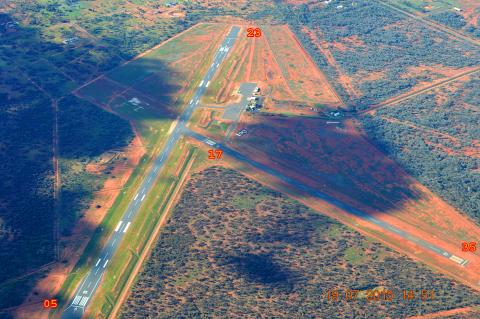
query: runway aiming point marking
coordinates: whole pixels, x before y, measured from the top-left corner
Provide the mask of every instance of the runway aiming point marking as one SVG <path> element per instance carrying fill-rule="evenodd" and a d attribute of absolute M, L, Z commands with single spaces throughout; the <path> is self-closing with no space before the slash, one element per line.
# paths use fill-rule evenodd
<path fill-rule="evenodd" d="M 465 252 L 475 252 L 476 250 L 476 242 L 462 242 L 462 251 Z"/>
<path fill-rule="evenodd" d="M 223 151 L 221 150 L 214 150 L 210 149 L 209 151 L 208 149 L 208 159 L 221 159 L 223 154 Z"/>
<path fill-rule="evenodd" d="M 247 28 L 247 37 L 252 38 L 257 37 L 261 37 L 262 33 L 261 29 L 259 28 Z"/>

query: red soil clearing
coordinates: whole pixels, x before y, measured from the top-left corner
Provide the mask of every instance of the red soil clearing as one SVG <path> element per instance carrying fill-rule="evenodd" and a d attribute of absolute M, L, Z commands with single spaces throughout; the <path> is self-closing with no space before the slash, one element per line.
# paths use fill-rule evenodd
<path fill-rule="evenodd" d="M 265 27 L 264 31 L 277 62 L 278 62 L 291 89 L 297 97 L 297 99 L 306 100 L 311 100 L 320 103 L 332 105 L 339 105 L 341 101 L 323 74 L 305 51 L 289 28 L 288 26 L 276 26 L 272 27 Z"/>
<path fill-rule="evenodd" d="M 327 61 L 336 71 L 338 75 L 338 79 L 339 83 L 343 86 L 347 93 L 353 98 L 358 98 L 361 96 L 361 92 L 355 88 L 350 77 L 346 75 L 337 63 L 332 54 L 329 48 L 329 44 L 326 41 L 318 39 L 316 33 L 307 28 L 305 27 L 301 30 L 308 36 L 309 36 L 312 41 L 317 47 L 320 52 L 324 55 Z M 321 33 L 318 29 L 317 33 Z"/>
<path fill-rule="evenodd" d="M 357 130 L 353 122 L 346 122 L 344 128 L 336 128 L 321 121 L 295 118 L 257 117 L 243 116 L 244 125 L 249 131 L 248 135 L 234 140 L 234 148 L 262 163 L 279 170 L 284 174 L 333 196 L 415 236 L 434 244 L 457 256 L 469 260 L 468 271 L 458 275 L 478 290 L 480 263 L 480 256 L 461 251 L 461 241 L 480 241 L 480 228 L 465 215 L 446 203 L 408 175 L 397 165 L 378 150 Z M 451 274 L 463 268 L 444 257 L 428 256 L 435 259 L 435 263 L 446 269 Z M 393 234 L 380 230 L 387 238 L 392 238 Z M 425 250 L 412 244 L 419 253 Z M 402 244 L 406 243 L 404 239 L 399 239 Z"/>

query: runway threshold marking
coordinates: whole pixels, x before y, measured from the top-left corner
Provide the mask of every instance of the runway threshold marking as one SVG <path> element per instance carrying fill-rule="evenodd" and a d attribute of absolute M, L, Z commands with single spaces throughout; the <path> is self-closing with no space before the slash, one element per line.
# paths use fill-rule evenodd
<path fill-rule="evenodd" d="M 80 299 L 83 297 L 78 295 L 76 296 L 75 297 L 72 303 L 73 305 L 77 305 L 80 300 Z"/>
<path fill-rule="evenodd" d="M 89 297 L 83 297 L 79 304 L 81 307 L 84 307 L 88 301 L 89 299 Z"/>
<path fill-rule="evenodd" d="M 449 259 L 459 264 L 462 264 L 465 260 L 461 258 L 454 255 L 452 255 Z"/>

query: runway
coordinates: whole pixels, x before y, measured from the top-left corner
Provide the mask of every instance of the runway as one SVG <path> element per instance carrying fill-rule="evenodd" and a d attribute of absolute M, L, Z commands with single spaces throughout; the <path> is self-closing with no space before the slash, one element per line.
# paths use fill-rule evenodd
<path fill-rule="evenodd" d="M 233 26 L 224 40 L 214 57 L 211 65 L 177 122 L 177 124 L 168 138 L 164 147 L 159 154 L 143 180 L 137 192 L 132 199 L 123 216 L 116 226 L 114 231 L 101 253 L 95 264 L 81 283 L 68 307 L 63 311 L 61 319 L 78 319 L 82 318 L 86 308 L 91 301 L 109 264 L 121 241 L 127 232 L 130 226 L 146 197 L 149 193 L 173 148 L 182 134 L 186 131 L 185 127 L 187 123 L 214 75 L 220 65 L 224 60 L 233 46 L 241 28 Z"/>
<path fill-rule="evenodd" d="M 192 131 L 188 131 L 186 134 L 210 146 L 222 150 L 226 154 L 231 156 L 238 160 L 246 163 L 268 174 L 277 178 L 287 184 L 293 187 L 329 203 L 349 213 L 376 225 L 387 231 L 397 234 L 403 238 L 454 262 L 462 266 L 467 265 L 468 261 L 452 254 L 449 252 L 420 238 L 416 237 L 371 215 L 361 211 L 329 195 L 319 191 L 296 180 L 286 176 L 279 172 L 265 165 L 251 159 L 221 143 L 219 143 Z"/>

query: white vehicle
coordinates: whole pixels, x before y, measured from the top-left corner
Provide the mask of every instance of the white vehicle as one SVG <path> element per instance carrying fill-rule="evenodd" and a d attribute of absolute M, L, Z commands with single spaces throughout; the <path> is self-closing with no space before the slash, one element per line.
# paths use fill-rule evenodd
<path fill-rule="evenodd" d="M 237 134 L 235 135 L 240 137 L 246 134 L 247 134 L 248 131 L 246 129 L 242 129 L 242 130 L 236 133 Z"/>

